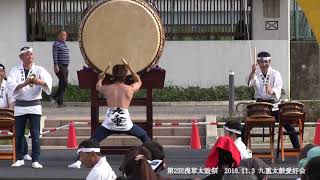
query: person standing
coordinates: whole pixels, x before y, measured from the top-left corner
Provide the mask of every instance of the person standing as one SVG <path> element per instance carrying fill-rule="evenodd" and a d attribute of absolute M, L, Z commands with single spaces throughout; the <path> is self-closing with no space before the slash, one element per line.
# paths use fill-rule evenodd
<path fill-rule="evenodd" d="M 32 139 L 32 168 L 42 168 L 43 166 L 38 162 L 40 154 L 40 121 L 42 113 L 41 98 L 42 100 L 42 90 L 44 90 L 46 94 L 50 95 L 52 87 L 52 77 L 43 67 L 35 65 L 34 61 L 33 50 L 30 46 L 21 48 L 19 56 L 22 62 L 18 65 L 12 68 L 9 74 L 7 81 L 8 92 L 15 100 L 14 114 L 15 116 L 16 122 L 15 126 L 16 130 L 16 149 L 17 161 L 11 167 L 19 167 L 24 165 L 24 159 L 23 161 L 24 151 L 24 142 L 23 142 L 27 119 L 31 124 L 30 131 Z"/>
<path fill-rule="evenodd" d="M 58 39 L 53 44 L 52 51 L 53 55 L 54 71 L 59 80 L 58 86 L 58 90 L 55 93 L 52 98 L 57 102 L 59 108 L 60 107 L 65 107 L 64 101 L 64 97 L 65 91 L 68 85 L 68 67 L 70 62 L 69 49 L 66 43 L 67 36 L 67 32 L 61 29 L 58 33 Z"/>
<path fill-rule="evenodd" d="M 5 66 L 2 64 L 0 64 L 0 108 L 5 108 L 14 109 L 14 106 L 15 102 L 11 95 L 10 97 L 8 94 L 7 84 L 6 77 Z M 32 159 L 28 153 L 28 146 L 26 138 L 24 136 L 24 154 L 23 159 L 26 160 L 31 161 Z"/>

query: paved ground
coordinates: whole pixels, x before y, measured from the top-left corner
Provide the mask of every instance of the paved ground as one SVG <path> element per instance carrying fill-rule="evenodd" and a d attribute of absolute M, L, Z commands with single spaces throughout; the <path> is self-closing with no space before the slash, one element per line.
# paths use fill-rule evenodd
<path fill-rule="evenodd" d="M 228 115 L 228 105 L 224 102 L 182 102 L 180 103 L 154 103 L 153 110 L 153 116 L 155 119 L 160 117 L 163 118 L 169 117 L 170 118 L 204 118 L 206 114 L 213 114 L 217 115 L 221 117 Z M 47 116 L 47 119 L 57 119 L 61 118 L 74 119 L 84 119 L 90 117 L 90 103 L 69 103 L 70 106 L 66 108 L 58 108 L 54 105 L 46 103 L 43 109 L 43 115 Z M 135 117 L 140 118 L 140 117 L 145 118 L 146 108 L 139 106 L 133 106 L 129 109 L 131 116 Z M 106 107 L 100 107 L 99 113 L 102 120 L 105 115 Z"/>

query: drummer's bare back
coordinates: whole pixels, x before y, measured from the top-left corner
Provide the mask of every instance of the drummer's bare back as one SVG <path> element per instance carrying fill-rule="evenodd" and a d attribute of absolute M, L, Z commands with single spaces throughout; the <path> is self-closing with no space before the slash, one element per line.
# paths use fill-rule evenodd
<path fill-rule="evenodd" d="M 108 107 L 116 107 L 128 109 L 134 93 L 136 91 L 140 88 L 140 84 L 136 82 L 130 85 L 125 85 L 127 84 L 116 82 L 118 83 L 116 83 L 109 85 L 104 85 L 101 90 L 101 94 L 102 92 L 106 98 L 108 105 Z"/>

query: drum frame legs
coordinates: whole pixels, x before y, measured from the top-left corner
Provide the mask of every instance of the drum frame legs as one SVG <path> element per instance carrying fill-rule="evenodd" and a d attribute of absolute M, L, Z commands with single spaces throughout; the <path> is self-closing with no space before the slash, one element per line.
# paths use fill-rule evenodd
<path fill-rule="evenodd" d="M 11 140 L 12 142 L 12 150 L 10 151 L 11 150 L 0 152 L 0 160 L 12 160 L 13 162 L 13 164 L 16 160 L 16 140 L 15 138 L 16 134 L 15 127 L 15 123 L 9 123 L 12 125 L 5 126 L 1 124 L 0 129 L 3 130 L 12 130 L 13 135 L 1 136 L 0 139 L 3 140 Z M 0 122 L 3 123 L 5 122 Z"/>
<path fill-rule="evenodd" d="M 260 158 L 267 158 L 271 159 L 271 160 L 274 165 L 274 136 L 275 118 L 273 117 L 257 118 L 247 117 L 246 120 L 245 140 L 245 144 L 249 147 L 248 148 L 252 150 L 251 147 L 251 137 L 269 137 L 270 139 L 270 153 L 261 153 L 253 152 L 253 155 Z M 252 134 L 250 133 L 253 128 L 260 128 L 262 127 L 268 127 L 269 129 L 269 134 Z"/>
<path fill-rule="evenodd" d="M 297 156 L 300 152 L 303 145 L 303 135 L 304 129 L 305 113 L 302 114 L 304 115 L 290 116 L 280 115 L 279 130 L 278 136 L 277 151 L 277 158 L 279 157 L 279 153 L 281 150 L 281 160 L 284 161 L 286 155 L 291 156 Z M 298 132 L 293 132 L 299 136 L 299 140 L 300 148 L 298 149 L 292 149 L 294 148 L 289 149 L 285 149 L 284 144 L 285 139 L 285 135 L 291 135 L 287 133 L 285 133 L 284 126 L 286 124 L 294 125 L 298 127 Z M 280 150 L 279 148 L 280 145 Z"/>

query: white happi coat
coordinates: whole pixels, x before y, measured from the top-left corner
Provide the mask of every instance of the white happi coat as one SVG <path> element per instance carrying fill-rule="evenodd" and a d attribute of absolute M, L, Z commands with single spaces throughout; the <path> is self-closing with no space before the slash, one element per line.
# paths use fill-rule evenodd
<path fill-rule="evenodd" d="M 102 157 L 96 164 L 89 173 L 87 177 L 86 176 L 86 180 L 115 180 L 117 178 L 116 175 L 109 164 L 106 159 L 106 157 Z"/>
<path fill-rule="evenodd" d="M 15 92 L 14 91 L 18 85 L 24 82 L 26 78 L 23 66 L 22 62 L 21 64 L 12 68 L 10 72 L 7 80 L 8 94 L 10 97 L 11 95 L 13 99 L 17 100 L 29 101 L 42 99 L 42 89 L 49 95 L 51 94 L 52 86 L 52 78 L 51 76 L 43 67 L 35 65 L 34 62 L 28 73 L 27 77 L 29 77 L 33 75 L 34 74 L 37 78 L 42 80 L 46 82 L 47 87 L 45 88 L 44 88 L 40 85 L 34 85 L 32 86 L 28 85 L 22 88 Z M 33 106 L 29 106 L 25 107 L 15 106 L 14 111 L 14 116 L 18 116 L 26 114 L 35 114 L 42 115 L 42 109 L 41 105 L 37 105 Z"/>
<path fill-rule="evenodd" d="M 8 97 L 6 84 L 6 80 L 3 79 L 1 84 L 0 85 L 0 108 L 8 108 L 9 104 L 8 103 Z"/>
<path fill-rule="evenodd" d="M 238 137 L 234 142 L 237 147 L 239 151 L 241 156 L 241 160 L 243 159 L 252 158 L 252 151 L 246 147 L 246 145 L 242 142 L 241 137 Z"/>
<path fill-rule="evenodd" d="M 271 110 L 275 111 L 278 110 L 278 105 L 280 100 L 282 85 L 282 80 L 281 75 L 278 71 L 273 69 L 269 66 L 268 71 L 266 76 L 265 78 L 260 69 L 260 68 L 257 69 L 254 76 L 249 83 L 249 87 L 254 87 L 255 91 L 255 98 L 258 99 L 269 100 L 273 100 L 278 103 L 273 104 L 273 109 Z M 268 84 L 270 88 L 271 87 L 274 94 L 267 94 L 265 86 L 265 84 Z"/>

